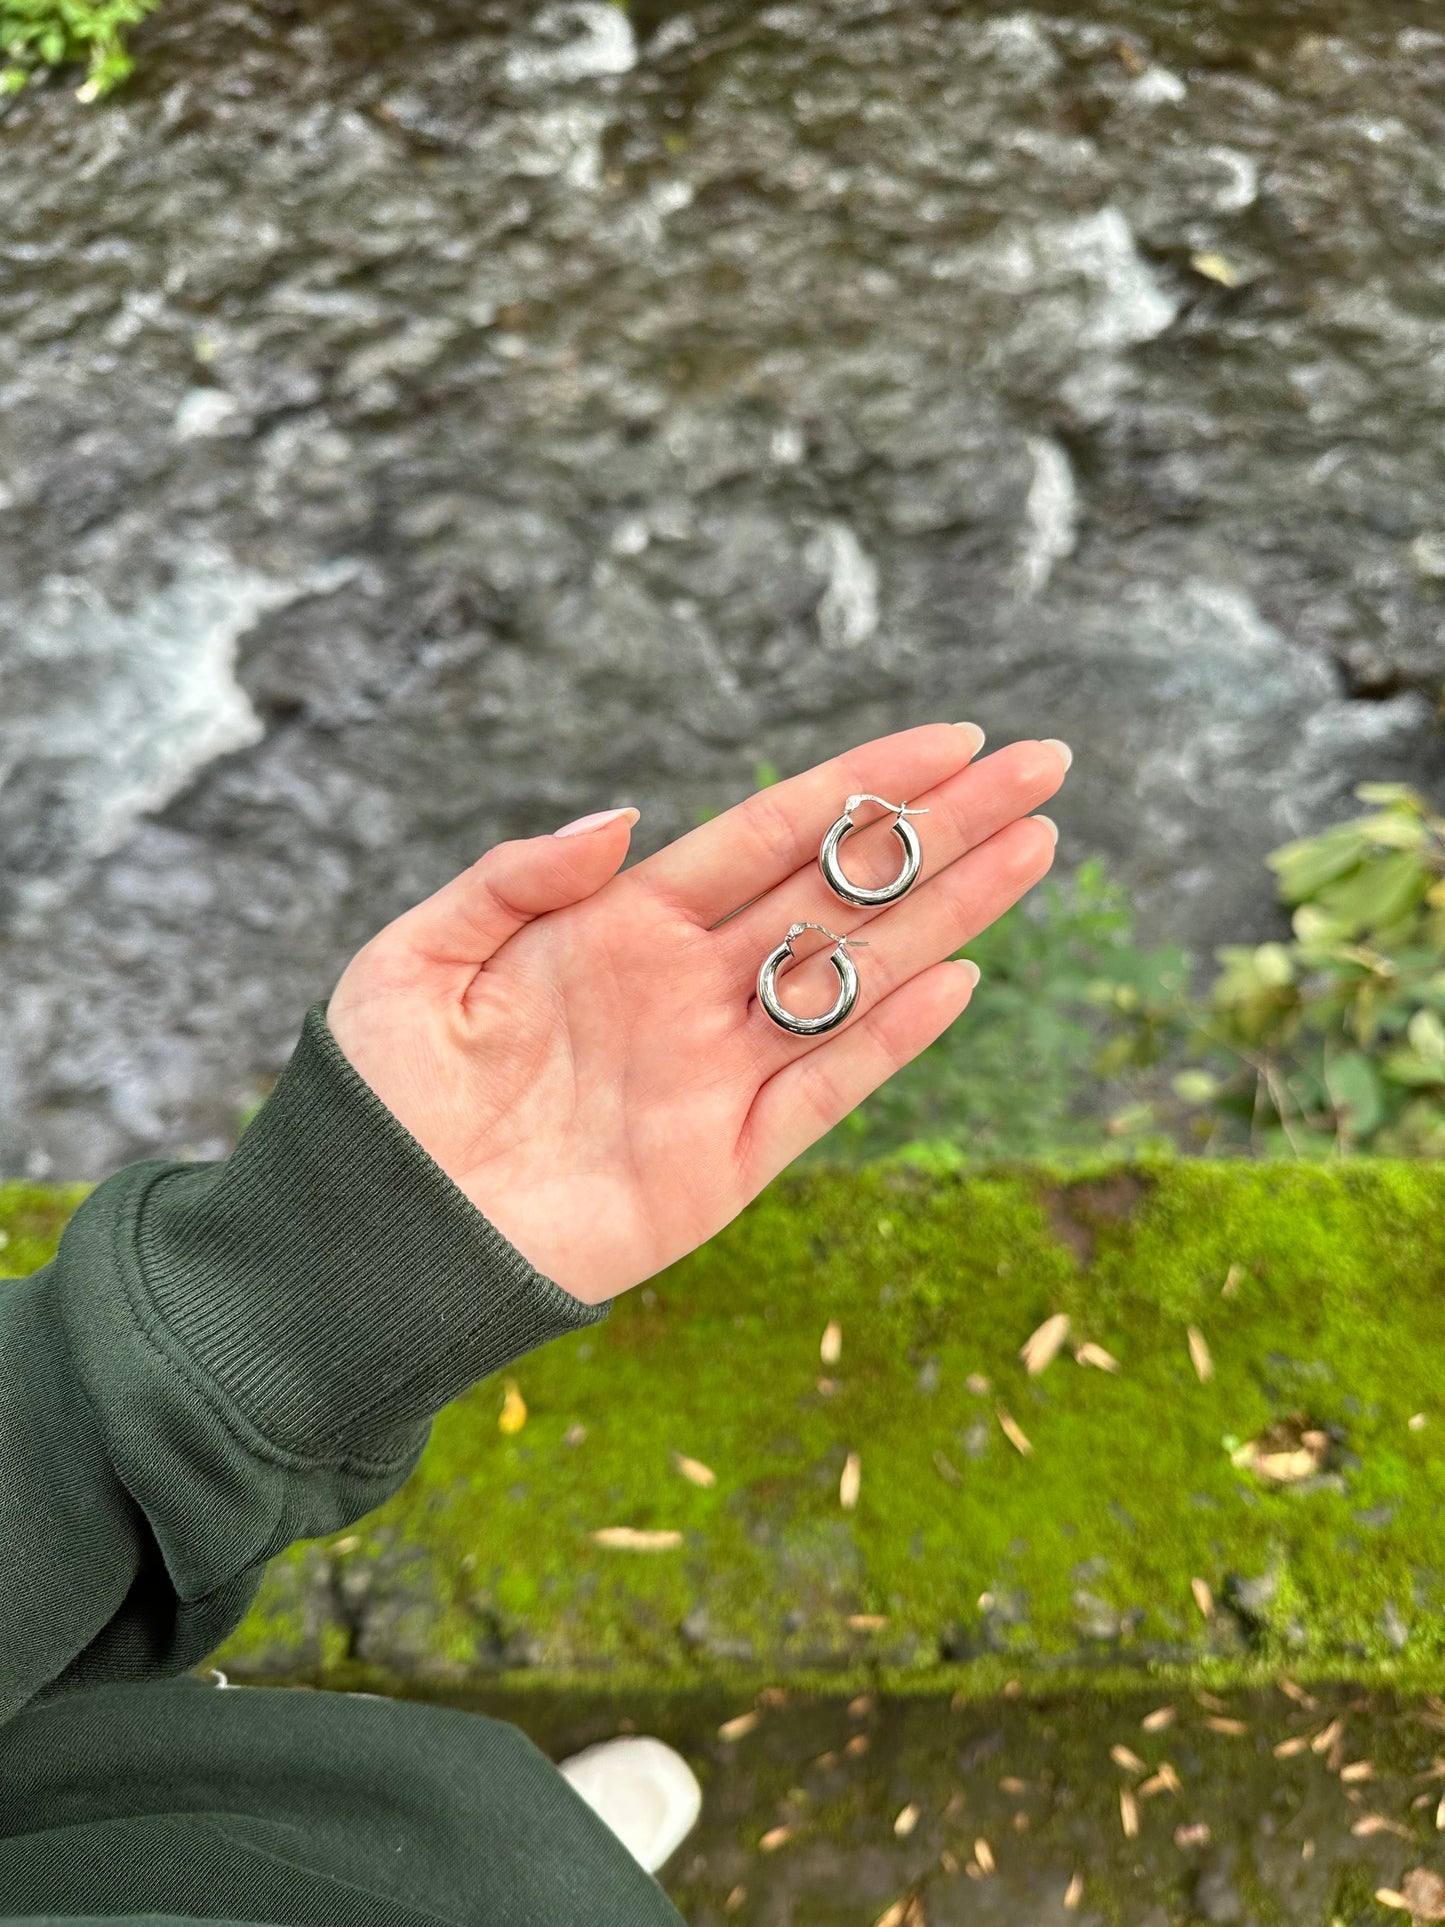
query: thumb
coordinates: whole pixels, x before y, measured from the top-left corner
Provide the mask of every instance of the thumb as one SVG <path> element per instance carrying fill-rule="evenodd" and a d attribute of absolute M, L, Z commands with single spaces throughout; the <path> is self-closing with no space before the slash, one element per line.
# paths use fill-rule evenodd
<path fill-rule="evenodd" d="M 538 916 L 588 898 L 617 873 L 628 851 L 631 829 L 641 813 L 628 806 L 583 817 L 552 834 L 495 845 L 471 867 L 399 920 L 395 932 L 434 963 L 477 966 L 485 962 L 524 924 Z"/>

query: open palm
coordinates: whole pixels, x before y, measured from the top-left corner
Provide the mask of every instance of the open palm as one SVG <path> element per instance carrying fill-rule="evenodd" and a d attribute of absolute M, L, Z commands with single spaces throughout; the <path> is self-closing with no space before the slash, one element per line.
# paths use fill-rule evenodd
<path fill-rule="evenodd" d="M 457 1185 L 538 1269 L 580 1300 L 596 1304 L 641 1281 L 712 1236 L 780 1170 L 947 1028 L 967 1004 L 976 976 L 948 959 L 1044 875 L 1053 859 L 1053 827 L 1028 815 L 1060 786 L 1068 762 L 1057 744 L 1022 742 L 974 763 L 979 734 L 971 726 L 929 725 L 875 741 L 756 795 L 624 872 L 632 815 L 623 811 L 580 833 L 507 842 L 370 941 L 346 969 L 327 1010 L 336 1041 L 366 1082 Z M 906 897 L 878 911 L 851 909 L 830 892 L 814 860 L 824 831 L 855 792 L 873 792 L 922 807 L 923 877 Z M 784 1033 L 759 1009 L 753 989 L 759 964 L 795 921 L 865 935 L 858 1008 L 843 1028 L 811 1039 Z M 898 858 L 885 818 L 844 845 L 849 872 L 866 884 L 886 879 Z M 781 995 L 803 1015 L 827 1007 L 836 985 L 822 949 L 781 979 Z"/>

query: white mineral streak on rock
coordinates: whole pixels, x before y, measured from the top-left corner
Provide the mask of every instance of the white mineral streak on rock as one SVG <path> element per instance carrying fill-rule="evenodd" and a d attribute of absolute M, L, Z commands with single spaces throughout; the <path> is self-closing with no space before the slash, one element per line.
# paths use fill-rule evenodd
<path fill-rule="evenodd" d="M 178 440 L 204 439 L 215 435 L 238 413 L 236 400 L 222 388 L 200 386 L 187 390 L 179 402 L 174 420 L 174 431 Z"/>
<path fill-rule="evenodd" d="M 1251 206 L 1258 197 L 1259 185 L 1258 165 L 1253 157 L 1234 148 L 1222 145 L 1212 145 L 1204 150 L 1206 157 L 1217 166 L 1224 178 L 1211 197 L 1212 207 L 1219 212 L 1235 212 Z"/>
<path fill-rule="evenodd" d="M 826 647 L 851 651 L 871 638 L 878 628 L 878 570 L 853 531 L 846 523 L 831 521 L 822 525 L 807 547 L 805 559 L 809 567 L 827 579 L 817 610 L 820 635 Z"/>
<path fill-rule="evenodd" d="M 1115 350 L 1155 338 L 1171 325 L 1179 302 L 1164 291 L 1138 251 L 1130 227 L 1120 210 L 1111 206 L 1076 221 L 1045 224 L 1036 231 L 1035 244 L 1039 265 L 1077 274 L 1089 288 L 1089 300 L 1079 337 L 1081 347 Z"/>
<path fill-rule="evenodd" d="M 530 41 L 509 51 L 503 68 L 507 81 L 517 87 L 537 87 L 630 72 L 637 62 L 636 38 L 625 11 L 602 0 L 561 0 L 542 9 L 533 21 Z"/>
<path fill-rule="evenodd" d="M 0 710 L 0 781 L 38 754 L 63 772 L 73 854 L 96 857 L 118 847 L 135 818 L 161 808 L 208 762 L 261 741 L 263 726 L 235 675 L 237 643 L 264 615 L 309 593 L 326 591 L 354 572 L 349 564 L 333 565 L 299 581 L 282 581 L 242 567 L 216 549 L 191 550 L 171 582 L 122 610 L 111 606 L 79 578 L 50 577 L 31 609 L 17 612 L 14 664 L 42 668 L 49 693 L 42 718 L 7 706 Z"/>
<path fill-rule="evenodd" d="M 1077 493 L 1067 455 L 1057 443 L 1044 437 L 1029 437 L 1027 445 L 1033 464 L 1033 474 L 1024 506 L 1024 544 L 1016 567 L 1020 592 L 1027 597 L 1037 596 L 1046 586 L 1056 562 L 1072 554 L 1077 542 Z"/>
<path fill-rule="evenodd" d="M 1178 76 L 1163 66 L 1151 63 L 1141 71 L 1130 85 L 1129 92 L 1135 101 L 1149 105 L 1177 104 L 1186 98 L 1187 86 Z"/>
<path fill-rule="evenodd" d="M 518 173 L 537 178 L 555 177 L 570 186 L 589 191 L 601 185 L 603 170 L 602 141 L 609 117 L 603 109 L 574 101 L 542 112 L 518 117 L 515 128 L 517 138 L 512 162 Z"/>

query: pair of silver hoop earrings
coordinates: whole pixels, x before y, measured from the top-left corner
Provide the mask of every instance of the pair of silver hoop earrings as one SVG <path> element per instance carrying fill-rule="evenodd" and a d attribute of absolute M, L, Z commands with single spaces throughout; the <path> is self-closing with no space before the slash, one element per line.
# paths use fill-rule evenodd
<path fill-rule="evenodd" d="M 921 868 L 920 840 L 908 817 L 928 813 L 867 793 L 847 797 L 843 811 L 823 837 L 818 859 L 822 876 L 836 895 L 854 907 L 875 908 L 898 900 L 915 884 Z M 847 951 L 853 947 L 867 947 L 863 940 L 838 935 L 817 922 L 793 923 L 782 942 L 764 960 L 757 979 L 758 1000 L 771 1021 L 794 1036 L 817 1036 L 836 1029 L 846 1021 L 857 1002 L 860 987 L 857 969 Z M 854 813 L 867 800 L 895 813 L 891 830 L 903 846 L 903 866 L 891 882 L 873 889 L 854 883 L 842 870 L 839 852 L 844 839 L 857 827 Z M 837 997 L 828 1012 L 806 1019 L 789 1012 L 778 999 L 776 985 L 779 974 L 796 959 L 794 941 L 809 929 L 818 931 L 836 944 L 828 958 L 840 983 Z"/>

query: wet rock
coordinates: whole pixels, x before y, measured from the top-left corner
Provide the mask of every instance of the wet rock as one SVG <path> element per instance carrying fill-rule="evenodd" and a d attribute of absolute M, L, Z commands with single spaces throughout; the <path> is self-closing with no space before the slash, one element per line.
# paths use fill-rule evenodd
<path fill-rule="evenodd" d="M 0 297 L 0 893 L 7 1018 L 0 1030 L 0 1169 L 86 1177 L 153 1150 L 220 1151 L 288 1050 L 303 1012 L 375 927 L 500 838 L 616 801 L 640 803 L 645 849 L 748 790 L 759 757 L 796 767 L 862 734 L 944 713 L 1074 741 L 1064 857 L 1102 850 L 1129 882 L 1147 927 L 1204 942 L 1266 934 L 1274 916 L 1262 853 L 1343 810 L 1361 776 L 1441 779 L 1440 364 L 1430 320 L 1445 226 L 1445 37 L 1422 27 L 1413 0 L 1341 8 L 1313 38 L 1237 0 L 1186 17 L 1162 0 L 1126 0 L 1104 20 L 1070 10 L 710 1 L 665 20 L 571 0 L 528 14 L 442 5 L 421 35 L 402 0 L 336 0 L 304 28 L 256 0 L 171 0 L 147 34 L 139 79 L 96 113 L 44 87 L 5 105 L 4 295 Z M 1217 256 L 1234 287 L 1189 266 Z"/>

